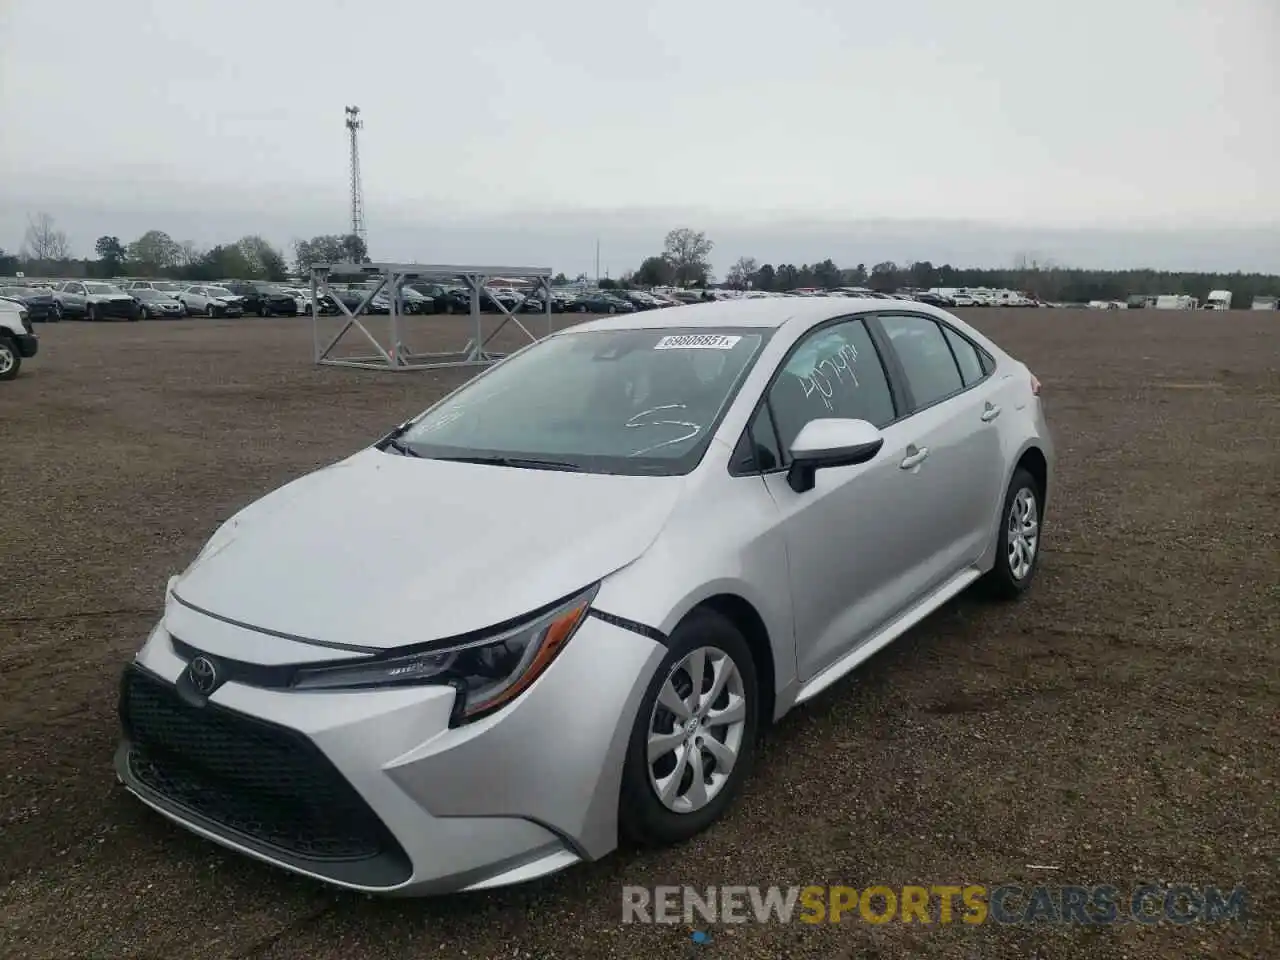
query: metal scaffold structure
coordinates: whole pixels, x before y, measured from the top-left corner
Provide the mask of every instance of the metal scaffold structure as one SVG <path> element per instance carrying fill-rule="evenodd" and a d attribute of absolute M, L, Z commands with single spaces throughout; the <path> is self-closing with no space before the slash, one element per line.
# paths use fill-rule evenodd
<path fill-rule="evenodd" d="M 547 336 L 552 332 L 551 272 L 550 268 L 434 265 L 374 262 L 313 264 L 310 269 L 311 303 L 315 364 L 365 369 L 402 371 L 490 365 L 507 355 L 489 348 L 495 337 L 511 323 L 532 343 L 540 339 L 489 290 L 488 284 L 496 279 L 534 282 L 542 301 Z M 401 290 L 405 284 L 417 281 L 460 285 L 470 292 L 470 314 L 442 317 L 406 315 L 402 312 Z M 430 318 L 465 327 L 468 340 L 455 351 L 415 352 L 405 343 L 406 323 Z M 353 310 L 330 287 L 338 279 L 363 281 L 363 299 Z M 373 353 L 335 354 L 335 350 L 355 330 L 362 336 Z M 481 296 L 498 311 L 496 327 L 485 333 Z M 368 309 L 379 293 L 385 293 L 389 308 L 387 314 L 372 315 Z M 321 311 L 322 297 L 337 306 L 338 316 L 323 317 Z M 337 321 L 341 328 L 325 342 L 324 321 Z M 376 322 L 386 327 L 387 335 L 383 342 L 369 329 Z"/>

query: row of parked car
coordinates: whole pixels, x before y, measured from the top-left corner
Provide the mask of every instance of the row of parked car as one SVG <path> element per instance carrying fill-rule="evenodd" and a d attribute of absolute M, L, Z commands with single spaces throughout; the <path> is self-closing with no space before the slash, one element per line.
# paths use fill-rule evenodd
<path fill-rule="evenodd" d="M 33 321 L 56 322 L 63 319 L 104 320 L 133 320 L 189 317 L 294 316 L 313 312 L 310 290 L 262 281 L 223 280 L 212 284 L 168 280 L 0 280 L 0 297 L 22 303 Z M 551 312 L 622 313 L 659 308 L 705 298 L 702 294 L 664 295 L 642 291 L 554 290 L 549 297 Z M 471 312 L 472 291 L 461 285 L 414 282 L 400 289 L 400 314 L 463 314 Z M 370 297 L 371 289 L 358 285 L 331 287 L 329 294 L 319 294 L 315 305 L 322 314 L 340 313 L 339 301 L 352 313 L 363 305 L 365 313 L 384 314 L 391 312 L 390 295 L 382 290 Z M 527 293 L 511 287 L 491 286 L 478 293 L 481 312 L 546 312 L 547 306 L 541 293 Z"/>
<path fill-rule="evenodd" d="M 114 282 L 87 280 L 14 281 L 0 281 L 0 297 L 23 304 L 33 321 L 55 322 L 65 319 L 80 319 L 92 321 L 176 318 L 194 315 L 236 317 L 249 313 L 261 316 L 291 316 L 303 311 L 306 293 L 277 285 L 251 281 L 224 281 L 217 284 L 196 284 L 166 280 L 138 280 Z"/>
<path fill-rule="evenodd" d="M 195 284 L 173 280 L 137 279 L 113 281 L 77 280 L 33 281 L 0 279 L 0 297 L 20 302 L 34 321 L 57 321 L 62 319 L 129 320 L 189 317 L 293 316 L 312 313 L 333 314 L 360 309 L 372 314 L 388 314 L 392 308 L 390 294 L 359 285 L 331 286 L 328 294 L 319 294 L 314 305 L 308 288 L 261 281 L 228 280 Z M 860 288 L 791 291 L 787 293 L 670 290 L 658 291 L 555 288 L 550 293 L 551 313 L 614 314 L 656 309 L 686 303 L 731 297 L 824 296 L 832 295 L 920 301 L 946 307 L 961 305 L 956 299 L 933 292 L 915 291 L 887 294 Z M 398 311 L 403 314 L 463 314 L 471 312 L 472 292 L 464 285 L 413 281 L 400 289 Z M 512 286 L 491 285 L 477 295 L 481 312 L 540 313 L 548 310 L 542 292 L 525 292 Z"/>

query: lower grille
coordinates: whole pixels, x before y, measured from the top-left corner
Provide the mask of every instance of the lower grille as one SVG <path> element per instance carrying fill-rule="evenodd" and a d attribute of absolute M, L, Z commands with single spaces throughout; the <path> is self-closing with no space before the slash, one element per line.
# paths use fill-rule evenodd
<path fill-rule="evenodd" d="M 173 686 L 130 665 L 122 681 L 120 713 L 130 745 L 128 769 L 140 783 L 172 803 L 244 837 L 299 858 L 320 861 L 362 860 L 400 852 L 398 845 L 365 802 L 307 736 L 209 703 L 199 708 L 184 701 Z"/>
<path fill-rule="evenodd" d="M 132 301 L 107 301 L 97 305 L 97 309 L 103 316 L 110 317 L 129 317 L 133 316 L 137 313 L 138 309 L 137 305 Z"/>

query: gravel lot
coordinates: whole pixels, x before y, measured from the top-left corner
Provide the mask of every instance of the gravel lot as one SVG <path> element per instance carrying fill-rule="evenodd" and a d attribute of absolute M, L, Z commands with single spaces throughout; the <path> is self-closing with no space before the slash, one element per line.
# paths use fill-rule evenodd
<path fill-rule="evenodd" d="M 174 827 L 124 794 L 112 775 L 117 674 L 159 615 L 165 578 L 185 565 L 220 521 L 269 489 L 359 448 L 466 376 L 462 371 L 392 375 L 312 366 L 310 325 L 304 319 L 43 325 L 42 353 L 0 388 L 0 957 L 295 958 L 738 957 L 1280 957 L 1275 907 L 1280 888 L 1280 324 L 1274 314 L 972 310 L 970 320 L 1028 363 L 1042 380 L 1061 459 L 1038 588 L 1023 603 L 1000 607 L 961 597 L 771 733 L 748 791 L 724 823 L 681 849 L 617 854 L 520 889 L 432 901 L 379 901 L 338 893 L 229 854 Z M 1080 928 L 842 923 L 718 927 L 709 946 L 692 944 L 688 926 L 622 926 L 620 885 L 990 883 L 1026 881 L 1133 886 L 1144 881 L 1248 886 L 1252 921 L 1247 925 Z M 425 338 L 447 321 L 419 320 Z"/>

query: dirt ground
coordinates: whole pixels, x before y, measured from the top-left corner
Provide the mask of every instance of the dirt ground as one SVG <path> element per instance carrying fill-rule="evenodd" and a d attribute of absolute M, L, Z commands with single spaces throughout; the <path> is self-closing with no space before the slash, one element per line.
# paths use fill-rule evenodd
<path fill-rule="evenodd" d="M 1061 461 L 1038 584 L 1029 598 L 1007 607 L 961 597 L 774 730 L 743 798 L 721 824 L 681 849 L 623 852 L 522 888 L 429 901 L 379 901 L 334 891 L 231 854 L 183 832 L 129 797 L 111 773 L 118 673 L 159 616 L 166 577 L 183 568 L 221 519 L 280 484 L 356 450 L 466 376 L 462 371 L 392 375 L 313 366 L 310 324 L 300 319 L 43 325 L 41 354 L 0 392 L 0 957 L 49 958 L 574 958 L 1131 957 L 1280 957 L 1280 802 L 1280 321 L 1274 313 L 971 311 L 968 318 L 1029 364 L 1041 379 Z M 621 924 L 621 885 L 1111 883 L 1125 892 L 1144 882 L 1248 887 L 1250 923 L 1105 927 L 869 924 L 716 926 L 707 945 L 691 942 L 689 927 Z M 425 338 L 442 336 L 444 319 L 416 323 Z"/>

